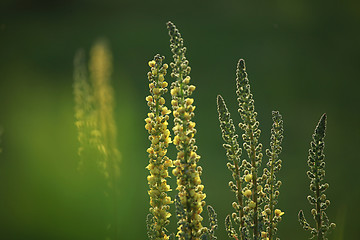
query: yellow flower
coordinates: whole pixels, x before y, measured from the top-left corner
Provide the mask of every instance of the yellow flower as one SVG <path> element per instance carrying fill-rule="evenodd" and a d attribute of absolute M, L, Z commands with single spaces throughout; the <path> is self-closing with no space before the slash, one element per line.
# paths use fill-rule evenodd
<path fill-rule="evenodd" d="M 277 217 L 279 217 L 283 215 L 285 213 L 283 212 L 279 209 L 276 209 L 274 212 Z"/>
<path fill-rule="evenodd" d="M 189 84 L 190 80 L 190 76 L 187 76 L 183 81 L 185 84 Z"/>
<path fill-rule="evenodd" d="M 147 96 L 146 99 L 146 101 L 151 102 L 153 101 L 153 97 L 151 96 Z"/>
<path fill-rule="evenodd" d="M 178 101 L 176 100 L 172 100 L 171 102 L 172 106 L 178 106 Z"/>
<path fill-rule="evenodd" d="M 174 138 L 173 143 L 176 145 L 178 145 L 180 142 L 179 136 L 177 134 Z"/>
<path fill-rule="evenodd" d="M 148 62 L 149 67 L 154 67 L 156 63 L 154 60 Z"/>
<path fill-rule="evenodd" d="M 193 85 L 190 85 L 188 89 L 191 93 L 192 92 L 197 88 Z"/>
<path fill-rule="evenodd" d="M 163 107 L 162 112 L 161 110 L 162 115 L 166 115 L 171 113 L 171 109 L 170 111 L 167 107 Z"/>
<path fill-rule="evenodd" d="M 187 98 L 185 101 L 186 106 L 187 105 L 189 105 L 193 104 L 194 100 L 193 98 Z"/>
<path fill-rule="evenodd" d="M 162 88 L 166 88 L 168 85 L 168 83 L 164 81 L 164 82 L 161 83 L 161 86 Z"/>
<path fill-rule="evenodd" d="M 159 75 L 159 80 L 160 82 L 164 81 L 164 75 L 162 74 Z"/>

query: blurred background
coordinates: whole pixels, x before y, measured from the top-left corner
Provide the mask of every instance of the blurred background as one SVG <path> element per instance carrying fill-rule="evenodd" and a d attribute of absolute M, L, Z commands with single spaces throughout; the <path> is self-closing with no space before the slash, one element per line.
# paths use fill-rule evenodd
<path fill-rule="evenodd" d="M 306 175 L 308 149 L 313 131 L 322 113 L 329 115 L 326 142 L 326 180 L 331 185 L 326 194 L 332 203 L 327 211 L 330 220 L 337 222 L 337 228 L 328 239 L 357 239 L 360 210 L 359 146 L 360 142 L 359 82 L 360 78 L 360 2 L 355 0 L 334 1 L 286 0 L 160 1 L 30 0 L 1 0 L 0 8 L 0 125 L 2 129 L 0 164 L 0 238 L 6 240 L 43 239 L 62 240 L 85 239 L 89 240 L 112 239 L 109 228 L 112 221 L 111 200 L 107 197 L 103 179 L 96 169 L 88 168 L 81 172 L 77 171 L 79 159 L 77 152 L 79 146 L 74 120 L 73 77 L 73 60 L 76 50 L 82 47 L 87 53 L 99 37 L 107 39 L 112 52 L 114 69 L 112 79 L 116 104 L 115 115 L 118 131 L 118 147 L 121 154 L 119 189 L 119 227 L 121 240 L 147 239 L 145 219 L 148 212 L 149 203 L 146 166 L 148 161 L 146 150 L 150 144 L 144 122 L 148 109 L 144 98 L 148 95 L 147 63 L 157 53 L 165 55 L 167 62 L 171 60 L 168 35 L 165 24 L 169 19 L 176 24 L 184 38 L 192 71 L 192 82 L 198 87 L 195 96 L 198 152 L 202 157 L 199 163 L 204 169 L 202 178 L 207 196 L 206 201 L 214 207 L 218 214 L 219 227 L 217 233 L 218 239 L 228 239 L 224 227 L 224 219 L 232 210 L 231 204 L 235 197 L 227 186 L 231 176 L 227 169 L 216 108 L 216 94 L 223 94 L 235 122 L 239 122 L 235 92 L 235 67 L 239 58 L 245 58 L 262 132 L 261 141 L 266 149 L 269 144 L 272 110 L 279 110 L 283 115 L 285 131 L 282 157 L 284 166 L 278 176 L 282 182 L 279 206 L 285 213 L 279 227 L 280 239 L 305 239 L 310 235 L 303 231 L 297 220 L 298 211 L 303 208 L 307 217 L 311 221 L 310 206 L 306 198 L 309 191 L 309 180 Z M 176 231 L 176 220 L 174 215 L 169 230 Z M 170 149 L 171 159 L 176 155 L 174 149 Z M 175 190 L 175 179 L 169 180 Z"/>

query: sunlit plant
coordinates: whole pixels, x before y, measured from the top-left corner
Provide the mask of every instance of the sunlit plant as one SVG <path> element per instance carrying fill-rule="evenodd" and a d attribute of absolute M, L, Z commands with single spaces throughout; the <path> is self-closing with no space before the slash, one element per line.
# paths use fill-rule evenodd
<path fill-rule="evenodd" d="M 146 99 L 150 111 L 145 121 L 145 127 L 149 134 L 150 146 L 147 151 L 149 154 L 148 177 L 150 204 L 150 213 L 147 218 L 148 238 L 157 240 L 168 239 L 195 240 L 202 239 L 217 239 L 215 232 L 218 226 L 216 213 L 211 206 L 207 206 L 209 217 L 210 227 L 204 227 L 202 213 L 206 204 L 205 199 L 204 186 L 201 180 L 202 169 L 198 164 L 200 157 L 197 152 L 195 123 L 193 119 L 195 107 L 192 95 L 196 88 L 191 82 L 189 62 L 185 55 L 187 50 L 180 32 L 173 23 L 167 22 L 170 38 L 170 46 L 173 56 L 173 60 L 170 64 L 172 81 L 170 88 L 172 112 L 166 105 L 165 96 L 168 92 L 168 84 L 165 80 L 168 66 L 164 61 L 164 57 L 158 54 L 148 62 L 150 69 L 148 75 L 150 95 Z M 220 125 L 228 162 L 227 167 L 231 172 L 233 180 L 229 182 L 229 187 L 235 194 L 235 200 L 232 204 L 234 211 L 225 218 L 225 228 L 230 238 L 238 240 L 278 240 L 278 226 L 284 213 L 278 205 L 281 182 L 276 176 L 282 167 L 281 153 L 284 129 L 282 115 L 277 111 L 272 111 L 272 124 L 269 148 L 265 151 L 267 162 L 263 167 L 263 145 L 259 141 L 261 132 L 257 115 L 244 60 L 240 59 L 237 66 L 236 77 L 236 93 L 241 121 L 238 125 L 242 133 L 240 141 L 236 126 L 231 118 L 230 113 L 222 96 L 218 95 L 217 102 Z M 302 211 L 298 214 L 300 222 L 306 230 L 310 230 L 314 238 L 324 240 L 327 233 L 335 224 L 329 222 L 325 210 L 330 203 L 324 193 L 329 184 L 322 183 L 325 172 L 324 168 L 325 164 L 323 155 L 326 115 L 323 115 L 314 133 L 310 151 L 308 164 L 310 168 L 308 175 L 311 180 L 310 188 L 314 195 L 307 198 L 315 207 L 312 211 L 317 226 L 312 228 L 307 222 Z M 173 201 L 167 194 L 172 188 L 166 183 L 169 176 L 169 168 L 173 168 L 171 172 L 177 179 L 176 196 Z M 171 219 L 171 205 L 175 205 L 175 210 L 178 228 L 176 234 L 166 229 Z M 168 156 L 167 148 L 172 144 L 176 147 L 177 155 L 172 157 Z M 172 141 L 168 123 L 172 116 L 174 123 Z"/>

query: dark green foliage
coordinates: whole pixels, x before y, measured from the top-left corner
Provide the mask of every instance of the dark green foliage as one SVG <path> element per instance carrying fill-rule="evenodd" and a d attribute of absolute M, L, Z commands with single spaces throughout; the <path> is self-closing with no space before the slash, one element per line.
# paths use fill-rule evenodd
<path fill-rule="evenodd" d="M 325 211 L 330 204 L 330 201 L 326 199 L 325 191 L 329 186 L 329 184 L 323 182 L 325 174 L 325 157 L 324 152 L 325 142 L 324 142 L 326 127 L 326 114 L 323 114 L 312 136 L 311 147 L 309 151 L 308 162 L 307 162 L 310 169 L 307 173 L 310 180 L 310 189 L 312 194 L 307 197 L 310 204 L 314 206 L 311 212 L 316 223 L 315 227 L 311 227 L 307 221 L 302 210 L 300 210 L 298 217 L 300 223 L 305 230 L 309 230 L 311 233 L 313 238 L 320 240 L 327 240 L 326 236 L 330 229 L 335 227 L 335 224 L 330 222 L 325 212 Z"/>

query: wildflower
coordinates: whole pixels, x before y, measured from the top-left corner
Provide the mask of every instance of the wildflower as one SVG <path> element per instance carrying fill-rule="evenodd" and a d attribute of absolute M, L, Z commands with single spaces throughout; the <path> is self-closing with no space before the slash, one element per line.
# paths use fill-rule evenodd
<path fill-rule="evenodd" d="M 283 215 L 285 213 L 283 212 L 279 209 L 275 209 L 275 211 L 274 212 L 277 217 L 279 217 Z"/>
<path fill-rule="evenodd" d="M 149 154 L 149 164 L 146 168 L 150 171 L 150 175 L 147 178 L 150 188 L 149 192 L 151 209 L 148 224 L 149 234 L 164 239 L 168 239 L 166 227 L 169 221 L 168 218 L 172 215 L 167 210 L 172 202 L 170 197 L 166 193 L 171 190 L 165 179 L 169 177 L 167 168 L 173 165 L 171 160 L 166 155 L 168 146 L 171 141 L 170 132 L 167 128 L 170 111 L 165 105 L 165 100 L 162 96 L 163 93 L 167 92 L 165 79 L 164 76 L 166 72 L 162 63 L 164 58 L 157 54 L 152 61 L 148 61 L 151 68 L 151 72 L 149 72 L 148 77 L 150 82 L 149 86 L 151 95 L 146 98 L 151 112 L 150 112 L 145 120 L 146 123 L 145 128 L 150 135 L 151 146 L 147 151 Z"/>
<path fill-rule="evenodd" d="M 195 125 L 191 120 L 194 115 L 192 105 L 194 101 L 190 96 L 195 89 L 193 85 L 188 85 L 190 81 L 190 70 L 189 63 L 185 56 L 185 50 L 181 36 L 174 24 L 169 21 L 167 25 L 170 36 L 171 50 L 173 54 L 174 61 L 170 64 L 172 71 L 171 76 L 176 79 L 171 85 L 172 105 L 175 125 L 173 131 L 175 136 L 173 141 L 178 151 L 176 163 L 177 167 L 173 170 L 173 174 L 177 177 L 177 181 L 181 206 L 186 215 L 189 216 L 188 219 L 179 219 L 179 230 L 177 235 L 183 239 L 187 238 L 192 239 L 199 239 L 199 235 L 204 229 L 201 223 L 203 219 L 200 214 L 203 210 L 202 206 L 206 203 L 202 200 L 207 196 L 202 192 L 203 188 L 201 184 L 201 168 L 197 168 L 197 163 L 200 158 L 196 153 L 197 146 L 195 144 L 194 136 L 196 132 Z"/>

